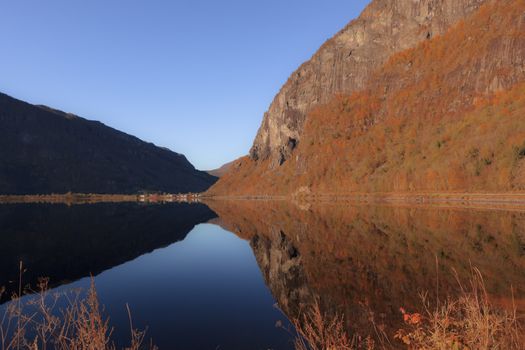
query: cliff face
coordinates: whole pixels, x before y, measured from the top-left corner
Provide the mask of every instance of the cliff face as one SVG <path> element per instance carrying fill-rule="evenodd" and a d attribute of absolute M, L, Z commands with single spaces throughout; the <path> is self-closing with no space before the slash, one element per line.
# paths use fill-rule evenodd
<path fill-rule="evenodd" d="M 378 37 L 368 35 L 362 45 L 364 62 L 360 78 L 343 93 L 336 93 L 350 75 L 341 70 L 331 71 L 337 65 L 327 59 L 318 63 L 318 69 L 328 69 L 337 83 L 324 85 L 318 89 L 313 85 L 300 93 L 305 96 L 313 94 L 320 96 L 315 107 L 304 107 L 305 113 L 283 113 L 274 118 L 266 117 L 250 156 L 235 163 L 227 174 L 210 190 L 210 194 L 244 195 L 291 194 L 301 191 L 330 194 L 348 194 L 352 192 L 431 191 L 513 191 L 525 189 L 525 19 L 525 2 L 517 0 L 491 0 L 481 4 L 477 2 L 448 1 L 435 1 L 430 8 L 441 10 L 429 17 L 435 31 L 425 30 L 429 39 L 415 43 L 421 30 L 407 14 L 405 21 L 396 22 L 399 29 Z M 336 45 L 337 39 L 347 44 L 356 42 L 350 34 L 344 41 L 344 33 L 364 21 L 367 33 L 375 33 L 372 19 L 401 11 L 422 11 L 422 1 L 394 1 L 382 7 L 374 1 L 361 17 L 323 47 L 313 60 L 327 53 L 327 46 L 340 55 L 344 44 Z M 385 46 L 391 42 L 393 48 L 383 57 L 375 51 L 382 41 Z M 289 95 L 282 94 L 278 95 L 286 106 Z M 415 47 L 402 49 L 412 38 Z M 391 9 L 383 13 L 377 9 Z M 440 29 L 444 34 L 435 36 Z"/>
<path fill-rule="evenodd" d="M 0 194 L 39 194 L 72 192 L 93 193 L 136 193 L 141 190 L 172 192 L 197 192 L 204 191 L 216 181 L 216 177 L 195 169 L 185 156 L 143 141 L 100 123 L 41 106 L 34 106 L 0 93 L 0 129 L 2 134 L 0 138 Z"/>
<path fill-rule="evenodd" d="M 479 8 L 486 0 L 374 0 L 359 17 L 322 46 L 318 52 L 292 75 L 275 98 L 264 118 L 250 152 L 251 158 L 255 160 L 271 158 L 270 167 L 276 167 L 289 158 L 293 150 L 301 140 L 304 125 L 307 114 L 315 106 L 325 103 L 336 93 L 349 93 L 361 90 L 365 87 L 372 73 L 377 69 L 394 53 L 411 48 L 423 41 L 444 33 L 449 27 Z"/>

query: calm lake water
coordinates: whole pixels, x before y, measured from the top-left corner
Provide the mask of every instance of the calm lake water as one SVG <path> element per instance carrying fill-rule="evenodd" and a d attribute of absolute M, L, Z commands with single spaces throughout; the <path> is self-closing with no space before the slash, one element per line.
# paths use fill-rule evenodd
<path fill-rule="evenodd" d="M 511 306 L 511 285 L 519 310 L 525 308 L 525 214 L 519 211 L 416 207 L 356 206 L 346 204 L 314 205 L 257 201 L 217 202 L 205 204 L 142 204 L 44 205 L 40 204 L 0 205 L 0 284 L 15 291 L 19 260 L 27 269 L 23 276 L 25 283 L 34 285 L 40 276 L 48 276 L 57 292 L 89 287 L 89 275 L 93 275 L 101 302 L 114 327 L 114 338 L 118 344 L 125 345 L 129 335 L 126 303 L 131 307 L 135 327 L 148 327 L 147 335 L 162 349 L 292 349 L 292 336 L 276 323 L 289 327 L 286 317 L 297 318 L 305 307 L 318 300 L 324 310 L 344 315 L 349 331 L 371 335 L 371 320 L 388 334 L 401 325 L 400 306 L 414 311 L 421 307 L 419 293 L 424 290 L 438 296 L 453 295 L 459 291 L 456 277 L 467 282 L 474 266 L 485 276 L 487 290 L 493 300 L 504 307 Z"/>

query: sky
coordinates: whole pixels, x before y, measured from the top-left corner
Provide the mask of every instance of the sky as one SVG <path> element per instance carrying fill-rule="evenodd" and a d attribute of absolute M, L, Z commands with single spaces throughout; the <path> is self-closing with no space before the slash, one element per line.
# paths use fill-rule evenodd
<path fill-rule="evenodd" d="M 34 104 L 42 104 L 106 124 L 147 141 L 183 154 L 199 169 L 212 169 L 248 153 L 263 116 L 277 92 L 296 68 L 311 57 L 321 45 L 360 13 L 369 1 L 363 0 L 88 0 L 0 0 L 0 92 Z"/>

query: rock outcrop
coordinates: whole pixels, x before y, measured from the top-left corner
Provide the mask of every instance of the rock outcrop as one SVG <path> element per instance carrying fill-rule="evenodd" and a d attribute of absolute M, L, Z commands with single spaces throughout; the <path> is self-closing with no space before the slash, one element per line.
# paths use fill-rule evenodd
<path fill-rule="evenodd" d="M 324 44 L 312 58 L 293 73 L 276 97 L 265 115 L 249 155 L 255 160 L 271 158 L 270 166 L 274 167 L 281 164 L 288 158 L 301 139 L 303 128 L 307 114 L 315 106 L 325 103 L 336 93 L 349 93 L 363 89 L 366 85 L 372 73 L 382 65 L 393 54 L 413 47 L 423 41 L 444 33 L 451 26 L 480 7 L 487 0 L 373 0 L 357 20 L 353 21 L 331 39 Z"/>

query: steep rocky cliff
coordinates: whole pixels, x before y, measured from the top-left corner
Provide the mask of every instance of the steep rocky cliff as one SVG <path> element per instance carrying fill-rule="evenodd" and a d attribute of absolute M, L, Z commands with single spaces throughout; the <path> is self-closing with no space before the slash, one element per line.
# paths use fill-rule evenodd
<path fill-rule="evenodd" d="M 525 190 L 525 2 L 518 0 L 491 0 L 479 2 L 441 0 L 432 2 L 399 0 L 388 2 L 374 1 L 362 16 L 325 45 L 299 72 L 307 69 L 311 84 L 298 85 L 296 73 L 280 93 L 265 119 L 250 156 L 235 163 L 229 172 L 210 190 L 209 194 L 245 195 L 292 194 L 300 191 L 334 194 L 344 194 L 356 192 L 427 191 L 512 191 Z M 348 30 L 365 27 L 359 57 L 353 50 L 351 56 L 364 64 L 351 66 L 359 72 L 345 72 L 334 60 L 355 40 Z M 299 96 L 314 96 L 311 103 L 301 103 L 302 109 L 278 108 L 301 101 L 289 90 L 300 85 Z M 432 14 L 421 17 L 423 2 Z M 314 61 L 324 73 L 314 74 Z M 357 80 L 345 85 L 350 76 Z M 318 61 L 324 54 L 331 58 Z M 380 50 L 381 44 L 392 48 Z M 416 18 L 429 18 L 419 23 Z M 428 26 L 418 24 L 428 21 Z"/>
<path fill-rule="evenodd" d="M 271 166 L 280 165 L 286 160 L 301 139 L 304 124 L 307 113 L 315 106 L 326 102 L 336 93 L 349 93 L 364 89 L 372 73 L 384 63 L 392 54 L 415 46 L 420 42 L 442 34 L 452 25 L 477 9 L 486 0 L 373 0 L 358 19 L 354 20 L 330 40 L 326 42 L 312 58 L 293 73 L 274 100 L 264 118 L 250 153 L 254 160 L 272 158 Z"/>

